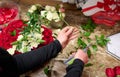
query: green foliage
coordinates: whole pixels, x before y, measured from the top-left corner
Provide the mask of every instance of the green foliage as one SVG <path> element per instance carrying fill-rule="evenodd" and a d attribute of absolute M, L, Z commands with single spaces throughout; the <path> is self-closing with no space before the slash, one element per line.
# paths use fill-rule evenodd
<path fill-rule="evenodd" d="M 78 43 L 77 41 L 79 48 L 81 48 L 83 49 L 87 46 L 86 43 L 83 41 L 82 40 L 79 36 L 78 41 Z"/>
<path fill-rule="evenodd" d="M 44 73 L 48 76 L 49 72 L 50 72 L 49 67 L 45 67 L 44 69 Z"/>
<path fill-rule="evenodd" d="M 83 30 L 87 31 L 88 32 L 93 32 L 96 27 L 96 23 L 95 25 L 91 19 L 89 19 L 87 23 L 81 26 Z"/>
<path fill-rule="evenodd" d="M 99 36 L 101 37 L 95 36 L 96 38 L 97 44 L 101 46 L 105 46 L 107 43 L 108 41 L 109 43 L 109 39 L 107 38 L 103 35 Z"/>
<path fill-rule="evenodd" d="M 91 34 L 91 32 L 84 32 L 84 36 L 89 37 Z"/>
<path fill-rule="evenodd" d="M 11 31 L 11 35 L 14 36 L 16 35 L 16 31 L 15 29 L 12 33 Z"/>
<path fill-rule="evenodd" d="M 79 36 L 78 41 L 79 42 L 77 42 L 79 47 L 77 48 L 85 49 L 87 46 L 87 44 L 83 41 L 82 40 Z M 87 52 L 89 58 L 91 55 L 91 51 L 89 50 Z"/>
<path fill-rule="evenodd" d="M 89 59 L 91 56 L 91 51 L 89 49 L 87 52 Z"/>
<path fill-rule="evenodd" d="M 92 63 L 89 63 L 85 64 L 85 67 L 93 66 L 93 64 Z"/>
<path fill-rule="evenodd" d="M 92 45 L 93 50 L 96 51 L 98 50 L 97 45 Z"/>

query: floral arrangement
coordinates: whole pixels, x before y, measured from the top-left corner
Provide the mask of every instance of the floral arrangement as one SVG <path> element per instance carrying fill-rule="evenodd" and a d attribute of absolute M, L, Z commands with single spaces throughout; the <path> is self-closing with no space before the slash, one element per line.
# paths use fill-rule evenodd
<path fill-rule="evenodd" d="M 32 6 L 28 11 L 31 13 L 36 10 L 39 9 L 40 13 L 41 19 L 43 19 L 42 23 L 46 25 L 48 25 L 52 22 L 54 21 L 55 22 L 64 21 L 65 15 L 65 8 L 64 10 L 63 5 L 59 5 L 55 7 L 53 6 L 46 5 L 44 8 L 43 6 L 36 4 L 38 5 L 32 5 Z"/>
<path fill-rule="evenodd" d="M 42 26 L 41 19 L 39 14 L 39 10 L 34 10 L 33 12 L 29 12 L 29 10 L 27 14 L 29 18 L 29 20 L 28 21 L 16 20 L 15 20 L 10 23 L 4 28 L 3 29 L 0 34 L 0 47 L 1 47 L 7 50 L 10 54 L 15 55 L 13 54 L 24 53 L 30 51 L 33 49 L 35 49 L 48 44 L 49 43 L 53 41 L 52 31 L 44 26 L 43 24 Z"/>
<path fill-rule="evenodd" d="M 107 77 L 120 77 L 120 66 L 117 66 L 113 68 L 106 68 L 106 73 Z"/>

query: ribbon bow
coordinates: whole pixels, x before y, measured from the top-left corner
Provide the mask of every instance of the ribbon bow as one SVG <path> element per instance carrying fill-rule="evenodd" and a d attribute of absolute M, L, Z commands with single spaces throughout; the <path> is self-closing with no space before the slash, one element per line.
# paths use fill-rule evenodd
<path fill-rule="evenodd" d="M 102 0 L 105 2 L 97 2 L 97 5 L 92 6 L 84 9 L 81 11 L 84 12 L 90 10 L 97 7 L 100 8 L 104 8 L 105 11 L 111 11 L 112 9 L 111 10 L 110 5 L 115 4 L 117 3 L 113 0 Z"/>
<path fill-rule="evenodd" d="M 105 11 L 111 11 L 112 10 L 109 6 L 116 3 L 115 2 L 114 0 L 104 0 L 104 3 L 100 2 L 97 2 L 97 7 L 102 8 L 104 8 Z"/>

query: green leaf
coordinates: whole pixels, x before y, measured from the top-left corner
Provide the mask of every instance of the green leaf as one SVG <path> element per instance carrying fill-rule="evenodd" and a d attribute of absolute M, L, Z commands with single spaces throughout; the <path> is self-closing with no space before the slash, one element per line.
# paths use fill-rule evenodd
<path fill-rule="evenodd" d="M 89 37 L 91 34 L 91 32 L 84 32 L 84 36 Z"/>
<path fill-rule="evenodd" d="M 100 64 L 99 67 L 105 66 L 104 65 L 104 64 Z"/>
<path fill-rule="evenodd" d="M 47 68 L 44 68 L 44 73 L 48 76 L 50 69 L 49 71 L 49 67 L 45 67 Z"/>
<path fill-rule="evenodd" d="M 88 43 L 92 42 L 91 41 L 91 39 L 89 38 L 87 38 Z"/>
<path fill-rule="evenodd" d="M 86 66 L 84 67 L 89 67 L 94 65 L 92 63 L 88 63 L 84 65 Z"/>
<path fill-rule="evenodd" d="M 85 42 L 83 42 L 81 38 L 78 38 L 78 39 L 77 43 L 79 47 L 83 49 L 87 46 Z"/>
<path fill-rule="evenodd" d="M 97 45 L 92 45 L 93 50 L 96 51 L 98 50 Z"/>
<path fill-rule="evenodd" d="M 91 56 L 91 51 L 89 49 L 87 52 L 89 59 Z"/>
<path fill-rule="evenodd" d="M 101 37 L 96 36 L 95 35 L 97 44 L 101 46 L 105 46 L 109 41 L 110 40 L 103 35 L 99 36 Z"/>
<path fill-rule="evenodd" d="M 40 39 L 36 41 L 40 43 L 40 44 L 45 42 L 45 40 L 43 40 Z"/>
<path fill-rule="evenodd" d="M 11 31 L 11 35 L 14 36 L 16 35 L 16 31 L 15 29 L 12 33 Z"/>
<path fill-rule="evenodd" d="M 81 26 L 82 29 L 88 32 L 93 32 L 96 27 L 96 26 L 92 20 L 90 18 L 87 23 Z"/>

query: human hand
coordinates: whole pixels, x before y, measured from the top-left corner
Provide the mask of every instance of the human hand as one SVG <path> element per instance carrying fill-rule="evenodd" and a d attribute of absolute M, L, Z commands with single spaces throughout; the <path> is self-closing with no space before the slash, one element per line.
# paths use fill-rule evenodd
<path fill-rule="evenodd" d="M 86 53 L 82 50 L 78 49 L 74 57 L 76 59 L 80 59 L 81 60 L 85 63 L 89 62 L 88 61 L 88 57 L 87 53 Z"/>
<path fill-rule="evenodd" d="M 78 37 L 79 33 L 79 30 L 77 28 L 71 27 L 66 27 L 62 29 L 59 33 L 57 39 L 61 44 L 63 49 L 64 47 L 65 49 L 65 47 L 68 43 L 69 41 L 74 39 L 74 38 Z"/>

